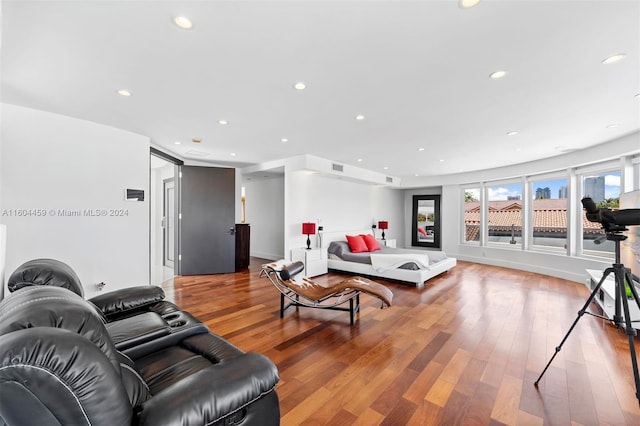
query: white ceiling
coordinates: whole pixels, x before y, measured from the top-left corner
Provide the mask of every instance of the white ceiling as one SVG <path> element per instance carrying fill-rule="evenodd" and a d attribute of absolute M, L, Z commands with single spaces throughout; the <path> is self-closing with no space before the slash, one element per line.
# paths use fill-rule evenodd
<path fill-rule="evenodd" d="M 640 46 L 640 1 L 485 1 L 471 9 L 460 9 L 456 0 L 426 1 L 45 1 L 6 1 L 2 1 L 2 101 L 94 121 L 149 136 L 153 143 L 186 159 L 241 166 L 302 154 L 313 155 L 397 176 L 428 176 L 484 169 L 551 157 L 604 142 L 640 129 Z M 178 14 L 189 16 L 195 25 L 192 30 L 181 30 L 171 20 Z M 600 61 L 615 53 L 627 53 L 623 61 L 605 66 Z M 497 70 L 507 70 L 506 77 L 494 81 L 487 76 Z M 300 80 L 308 85 L 303 92 L 292 88 Z M 118 96 L 117 89 L 129 89 L 131 97 Z M 355 121 L 356 114 L 364 114 L 365 120 Z M 193 149 L 205 156 L 189 155 Z"/>

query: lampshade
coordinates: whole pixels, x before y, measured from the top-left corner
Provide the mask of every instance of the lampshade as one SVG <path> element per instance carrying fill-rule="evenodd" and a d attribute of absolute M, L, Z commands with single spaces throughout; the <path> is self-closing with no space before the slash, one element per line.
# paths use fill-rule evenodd
<path fill-rule="evenodd" d="M 302 223 L 302 234 L 309 235 L 314 235 L 316 232 L 316 224 L 314 223 Z"/>
<path fill-rule="evenodd" d="M 379 221 L 378 224 L 378 228 L 381 229 L 388 229 L 388 221 Z"/>

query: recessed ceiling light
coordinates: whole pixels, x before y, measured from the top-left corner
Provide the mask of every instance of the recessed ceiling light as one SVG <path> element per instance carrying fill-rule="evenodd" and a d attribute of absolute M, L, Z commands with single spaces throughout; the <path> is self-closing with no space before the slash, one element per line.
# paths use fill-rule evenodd
<path fill-rule="evenodd" d="M 236 156 L 236 153 L 232 152 L 231 151 L 230 156 Z"/>
<path fill-rule="evenodd" d="M 627 55 L 623 53 L 619 53 L 608 57 L 603 60 L 602 59 L 602 64 L 610 64 L 615 63 L 623 59 L 623 58 Z"/>
<path fill-rule="evenodd" d="M 174 143 L 175 145 L 179 145 L 182 143 L 179 141 L 175 141 Z"/>
<path fill-rule="evenodd" d="M 419 177 L 419 174 L 417 173 L 414 174 L 415 177 Z"/>
<path fill-rule="evenodd" d="M 227 125 L 228 123 L 228 121 L 224 120 L 218 120 L 218 124 L 223 125 Z"/>
<path fill-rule="evenodd" d="M 201 138 L 192 138 L 192 142 L 197 143 L 201 143 L 202 139 L 201 141 Z"/>
<path fill-rule="evenodd" d="M 445 160 L 444 159 L 440 159 L 439 162 L 445 162 Z"/>
<path fill-rule="evenodd" d="M 194 26 L 191 20 L 185 16 L 176 16 L 172 19 L 176 25 L 182 29 L 190 29 Z"/>
<path fill-rule="evenodd" d="M 606 128 L 617 128 L 619 125 L 619 123 L 611 123 L 606 126 Z"/>
<path fill-rule="evenodd" d="M 127 97 L 131 96 L 131 92 L 128 92 L 130 91 L 123 89 L 121 89 L 116 92 L 119 94 L 119 95 Z"/>
<path fill-rule="evenodd" d="M 511 136 L 517 135 L 520 132 L 516 131 L 510 131 L 506 133 L 506 135 Z"/>
<path fill-rule="evenodd" d="M 635 98 L 640 99 L 640 93 L 639 93 L 635 95 Z"/>
<path fill-rule="evenodd" d="M 507 72 L 503 70 L 498 70 L 500 71 L 496 71 L 490 74 L 489 77 L 492 79 L 499 79 L 504 77 L 507 73 Z"/>
<path fill-rule="evenodd" d="M 477 5 L 480 1 L 481 0 L 459 0 L 459 7 L 462 8 L 466 9 L 471 8 Z"/>
<path fill-rule="evenodd" d="M 359 121 L 361 121 L 365 119 L 365 116 L 361 114 L 359 114 L 355 116 L 355 119 Z"/>
<path fill-rule="evenodd" d="M 357 161 L 357 162 L 361 162 L 364 160 L 362 158 L 358 158 Z"/>
<path fill-rule="evenodd" d="M 514 150 L 517 152 L 521 152 L 521 148 L 519 147 Z"/>
<path fill-rule="evenodd" d="M 425 148 L 421 148 L 423 147 L 416 149 L 421 152 L 425 150 Z"/>
<path fill-rule="evenodd" d="M 284 143 L 288 142 L 288 139 L 286 138 L 281 138 L 281 142 Z"/>
<path fill-rule="evenodd" d="M 306 84 L 303 82 L 298 82 L 294 84 L 294 88 L 297 90 L 304 90 L 306 88 Z"/>
<path fill-rule="evenodd" d="M 390 168 L 388 166 L 384 166 L 383 168 L 384 170 L 388 170 Z"/>

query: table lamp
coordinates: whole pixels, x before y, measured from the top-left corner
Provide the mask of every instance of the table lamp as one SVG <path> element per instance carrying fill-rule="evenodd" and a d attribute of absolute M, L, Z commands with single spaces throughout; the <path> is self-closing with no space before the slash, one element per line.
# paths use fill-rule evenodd
<path fill-rule="evenodd" d="M 311 243 L 309 235 L 315 235 L 316 233 L 316 224 L 314 223 L 302 223 L 302 234 L 308 235 L 307 236 L 307 250 L 310 250 L 310 245 Z"/>
<path fill-rule="evenodd" d="M 378 224 L 378 228 L 382 230 L 382 240 L 385 240 L 385 230 L 388 229 L 388 221 L 379 221 Z"/>

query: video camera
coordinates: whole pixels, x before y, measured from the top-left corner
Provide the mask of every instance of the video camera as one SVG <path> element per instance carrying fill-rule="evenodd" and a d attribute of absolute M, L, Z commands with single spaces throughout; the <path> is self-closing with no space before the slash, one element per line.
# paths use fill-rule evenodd
<path fill-rule="evenodd" d="M 627 209 L 614 211 L 610 209 L 602 208 L 598 208 L 591 197 L 586 197 L 581 200 L 583 207 L 586 211 L 586 217 L 589 221 L 601 223 L 605 232 L 617 232 L 626 231 L 626 226 L 633 226 L 640 225 L 640 209 Z"/>

